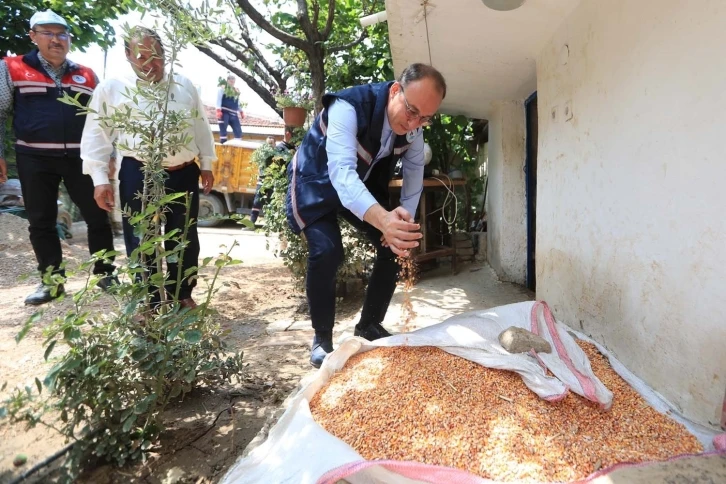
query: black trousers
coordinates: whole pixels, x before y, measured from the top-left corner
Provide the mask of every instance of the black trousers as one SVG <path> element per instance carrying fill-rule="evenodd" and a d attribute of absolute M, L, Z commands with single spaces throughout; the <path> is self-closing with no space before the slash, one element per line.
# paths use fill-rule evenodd
<path fill-rule="evenodd" d="M 192 197 L 189 218 L 194 221 L 187 230 L 188 245 L 180 256 L 167 258 L 168 283 L 166 289 L 171 295 L 175 294 L 179 266 L 176 259 L 182 256 L 182 275 L 189 269 L 197 266 L 200 250 L 196 220 L 199 212 L 199 185 L 200 169 L 195 163 L 184 168 L 167 173 L 165 183 L 166 193 L 189 193 Z M 134 158 L 123 157 L 119 173 L 119 195 L 122 209 L 130 209 L 131 213 L 141 212 L 142 202 L 136 195 L 143 192 L 144 177 L 142 163 Z M 168 232 L 177 228 L 183 234 L 186 219 L 186 206 L 180 203 L 171 203 L 166 207 L 164 231 Z M 123 221 L 124 240 L 128 257 L 139 245 L 139 237 L 134 234 L 134 229 L 125 215 Z M 189 281 L 189 277 L 197 275 L 195 270 L 182 280 L 179 291 L 179 299 L 191 298 L 192 290 L 196 285 L 196 278 Z M 167 251 L 173 250 L 179 242 L 168 240 L 164 243 Z M 148 267 L 150 274 L 156 273 L 156 266 L 152 264 Z M 183 201 L 179 199 L 174 202 Z"/>
<path fill-rule="evenodd" d="M 395 288 L 400 269 L 396 256 L 389 248 L 383 247 L 380 240 L 382 233 L 371 225 L 360 220 L 348 210 L 344 209 L 337 213 L 333 211 L 305 227 L 303 231 L 309 247 L 308 263 L 306 279 L 306 290 L 313 329 L 317 331 L 332 331 L 335 319 L 335 294 L 337 269 L 345 257 L 338 219 L 339 214 L 357 229 L 363 231 L 376 250 L 376 257 L 368 285 L 362 310 L 360 326 L 381 323 L 384 319 Z"/>
<path fill-rule="evenodd" d="M 255 223 L 259 216 L 262 208 L 264 204 L 272 195 L 272 190 L 270 189 L 262 191 L 263 177 L 261 173 L 258 177 L 255 196 L 254 196 L 250 218 L 251 222 Z"/>
<path fill-rule="evenodd" d="M 38 270 L 42 273 L 52 267 L 52 272 L 64 275 L 64 271 L 60 268 L 62 260 L 62 250 L 56 227 L 58 211 L 57 201 L 61 180 L 63 182 L 72 201 L 77 205 L 88 228 L 87 233 L 90 254 L 103 250 L 114 251 L 113 234 L 108 213 L 99 207 L 94 199 L 94 186 L 91 177 L 82 173 L 82 161 L 80 157 L 74 156 L 57 157 L 17 153 L 17 166 L 26 212 L 29 222 L 30 240 L 38 262 Z M 115 269 L 114 265 L 98 261 L 93 268 L 94 274 L 111 274 Z"/>

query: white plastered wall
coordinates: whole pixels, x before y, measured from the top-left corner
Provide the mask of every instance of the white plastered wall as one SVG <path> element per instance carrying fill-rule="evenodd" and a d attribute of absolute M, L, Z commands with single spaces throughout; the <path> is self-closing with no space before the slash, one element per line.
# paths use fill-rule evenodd
<path fill-rule="evenodd" d="M 726 129 L 726 2 L 719 0 L 684 2 L 680 0 L 583 0 L 544 48 L 537 61 L 539 125 L 537 228 L 537 297 L 549 302 L 559 319 L 586 332 L 610 348 L 623 363 L 699 423 L 715 425 L 719 422 L 726 383 L 726 151 L 723 140 Z"/>
<path fill-rule="evenodd" d="M 496 272 L 500 280 L 524 284 L 526 279 L 526 209 L 524 168 L 525 158 L 525 113 L 523 101 L 505 101 L 494 103 L 489 123 L 489 156 L 488 173 L 489 177 L 487 201 L 488 223 L 487 245 L 489 263 Z"/>

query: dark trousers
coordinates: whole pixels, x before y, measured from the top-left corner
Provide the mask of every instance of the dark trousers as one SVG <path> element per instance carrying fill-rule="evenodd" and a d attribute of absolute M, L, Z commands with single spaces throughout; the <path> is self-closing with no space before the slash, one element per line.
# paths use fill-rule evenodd
<path fill-rule="evenodd" d="M 367 288 L 360 321 L 360 327 L 382 322 L 385 316 L 395 289 L 400 267 L 393 252 L 388 248 L 382 246 L 380 239 L 382 234 L 373 226 L 360 220 L 348 210 L 343 210 L 338 213 L 332 212 L 307 226 L 303 230 L 309 249 L 306 283 L 306 291 L 313 328 L 317 331 L 332 331 L 335 319 L 335 295 L 337 270 L 343 260 L 344 254 L 338 218 L 338 214 L 352 224 L 355 228 L 364 232 L 376 250 L 376 258 Z"/>
<path fill-rule="evenodd" d="M 227 140 L 227 126 L 231 127 L 235 138 L 242 138 L 242 131 L 240 121 L 237 113 L 233 113 L 223 110 L 222 120 L 218 122 L 220 131 L 220 142 L 223 143 Z"/>
<path fill-rule="evenodd" d="M 168 282 L 166 289 L 171 295 L 175 294 L 179 267 L 177 259 L 182 258 L 182 276 L 189 269 L 197 266 L 200 248 L 196 222 L 199 210 L 199 185 L 200 169 L 195 163 L 184 168 L 167 173 L 165 183 L 166 193 L 189 193 L 192 197 L 189 218 L 192 222 L 187 231 L 188 244 L 182 253 L 167 259 Z M 144 178 L 142 163 L 134 158 L 123 157 L 119 174 L 119 192 L 122 209 L 135 213 L 142 211 L 142 202 L 136 195 L 143 192 Z M 183 233 L 186 220 L 186 206 L 178 202 L 184 199 L 178 199 L 165 207 L 165 219 L 164 232 L 176 229 Z M 126 250 L 128 257 L 139 245 L 139 237 L 134 234 L 134 228 L 124 214 L 123 221 L 123 228 Z M 191 298 L 192 289 L 196 284 L 196 278 L 189 282 L 189 276 L 197 275 L 195 271 L 182 280 L 179 292 L 179 299 Z M 173 250 L 179 242 L 168 240 L 164 243 L 167 251 Z M 149 271 L 151 275 L 156 272 L 156 264 L 149 264 Z"/>
<path fill-rule="evenodd" d="M 113 234 L 108 213 L 99 207 L 94 198 L 94 186 L 91 177 L 82 173 L 82 159 L 76 156 L 55 157 L 17 153 L 17 166 L 25 208 L 29 223 L 30 241 L 38 262 L 38 270 L 43 273 L 52 266 L 54 273 L 64 275 L 64 271 L 60 268 L 62 260 L 62 250 L 56 227 L 58 211 L 57 204 L 60 182 L 64 183 L 71 199 L 78 207 L 87 226 L 87 235 L 90 254 L 103 250 L 114 251 Z M 97 261 L 93 269 L 94 274 L 111 274 L 115 268 L 113 264 Z"/>
<path fill-rule="evenodd" d="M 263 176 L 261 173 L 258 177 L 258 183 L 257 181 L 256 191 L 252 206 L 250 220 L 255 223 L 265 202 L 272 194 L 272 190 L 269 189 L 264 191 L 262 190 Z"/>

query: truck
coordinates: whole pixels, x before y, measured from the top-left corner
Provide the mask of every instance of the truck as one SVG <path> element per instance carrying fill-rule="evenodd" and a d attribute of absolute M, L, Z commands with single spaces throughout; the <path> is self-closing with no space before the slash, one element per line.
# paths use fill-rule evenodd
<path fill-rule="evenodd" d="M 253 152 L 261 146 L 262 142 L 233 139 L 224 144 L 215 143 L 215 148 L 218 159 L 213 163 L 212 168 L 215 182 L 210 193 L 206 195 L 200 191 L 200 200 L 198 225 L 202 227 L 210 227 L 215 226 L 223 222 L 225 216 L 232 214 L 244 214 L 249 215 L 256 190 L 258 174 L 258 167 L 251 160 Z"/>

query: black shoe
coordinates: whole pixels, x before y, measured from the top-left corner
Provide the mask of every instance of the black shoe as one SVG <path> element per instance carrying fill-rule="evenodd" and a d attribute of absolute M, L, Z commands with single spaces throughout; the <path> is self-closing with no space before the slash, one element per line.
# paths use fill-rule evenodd
<path fill-rule="evenodd" d="M 96 286 L 100 288 L 102 291 L 107 292 L 115 286 L 121 285 L 117 276 L 111 275 L 106 275 L 97 282 Z"/>
<path fill-rule="evenodd" d="M 354 332 L 354 336 L 361 337 L 369 341 L 373 341 L 378 339 L 387 337 L 392 335 L 378 323 L 377 323 L 363 327 L 356 325 Z"/>
<path fill-rule="evenodd" d="M 26 297 L 25 302 L 26 305 L 40 305 L 51 301 L 61 296 L 64 292 L 64 287 L 62 283 L 57 286 L 49 286 L 41 283 L 32 294 Z"/>
<path fill-rule="evenodd" d="M 312 344 L 310 362 L 313 367 L 320 368 L 327 354 L 332 352 L 333 350 L 332 334 L 328 337 L 323 337 L 315 336 Z"/>

